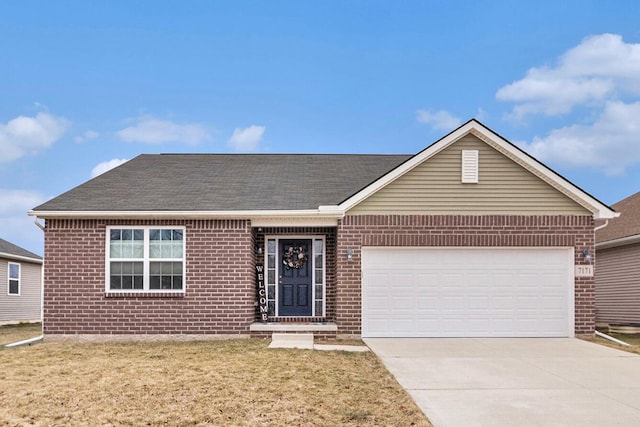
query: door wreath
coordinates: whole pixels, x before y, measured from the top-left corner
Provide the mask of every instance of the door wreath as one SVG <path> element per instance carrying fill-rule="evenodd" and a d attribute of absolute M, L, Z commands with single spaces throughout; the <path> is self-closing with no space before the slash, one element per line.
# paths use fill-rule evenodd
<path fill-rule="evenodd" d="M 289 269 L 300 269 L 304 264 L 308 258 L 304 251 L 302 247 L 289 247 L 287 251 L 284 252 L 283 257 L 283 264 Z"/>

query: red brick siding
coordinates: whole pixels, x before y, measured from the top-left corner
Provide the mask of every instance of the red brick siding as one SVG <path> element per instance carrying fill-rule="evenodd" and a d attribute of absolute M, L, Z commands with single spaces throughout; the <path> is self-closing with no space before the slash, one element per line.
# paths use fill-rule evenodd
<path fill-rule="evenodd" d="M 589 248 L 594 254 L 594 225 L 591 216 L 525 216 L 491 215 L 470 216 L 458 215 L 364 215 L 360 216 L 347 216 L 339 222 L 337 240 L 337 273 L 336 320 L 340 335 L 359 335 L 361 331 L 361 246 L 395 246 L 470 247 L 477 246 L 500 247 L 519 246 L 523 247 L 538 246 L 575 247 L 575 264 L 584 264 L 582 249 Z M 575 282 L 575 332 L 579 335 L 593 333 L 595 328 L 594 287 L 594 278 L 577 278 Z M 347 262 L 346 248 L 353 249 L 353 261 Z"/>
<path fill-rule="evenodd" d="M 250 222 L 241 220 L 124 221 L 84 220 L 46 220 L 45 240 L 44 334 L 248 334 L 250 324 L 254 319 L 255 283 L 252 257 L 247 261 L 245 256 L 254 252 Z M 186 239 L 186 293 L 181 296 L 151 293 L 136 296 L 121 294 L 105 295 L 105 263 L 106 229 L 108 225 L 139 226 L 184 226 Z"/>

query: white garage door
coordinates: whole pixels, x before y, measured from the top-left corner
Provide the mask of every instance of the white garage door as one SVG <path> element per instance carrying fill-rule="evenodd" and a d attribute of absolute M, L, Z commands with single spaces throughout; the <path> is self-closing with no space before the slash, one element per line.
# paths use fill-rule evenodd
<path fill-rule="evenodd" d="M 362 337 L 561 337 L 574 336 L 574 299 L 573 248 L 368 248 L 364 247 L 362 253 Z"/>

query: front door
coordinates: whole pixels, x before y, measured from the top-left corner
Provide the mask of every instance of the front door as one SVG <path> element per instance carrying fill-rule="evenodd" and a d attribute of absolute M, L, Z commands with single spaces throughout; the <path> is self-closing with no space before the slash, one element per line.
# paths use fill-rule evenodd
<path fill-rule="evenodd" d="M 279 241 L 279 255 L 280 261 L 278 289 L 278 316 L 312 316 L 312 271 L 311 266 L 312 260 L 311 245 L 312 241 L 308 239 L 283 239 Z"/>

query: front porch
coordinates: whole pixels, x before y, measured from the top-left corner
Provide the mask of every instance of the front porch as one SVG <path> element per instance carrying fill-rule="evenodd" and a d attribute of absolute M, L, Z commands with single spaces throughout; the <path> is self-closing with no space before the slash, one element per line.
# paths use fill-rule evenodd
<path fill-rule="evenodd" d="M 336 227 L 253 227 L 252 232 L 255 245 L 255 264 L 257 268 L 257 281 L 255 321 L 250 327 L 251 337 L 270 337 L 274 333 L 313 333 L 317 338 L 335 339 L 337 334 L 336 313 Z"/>

